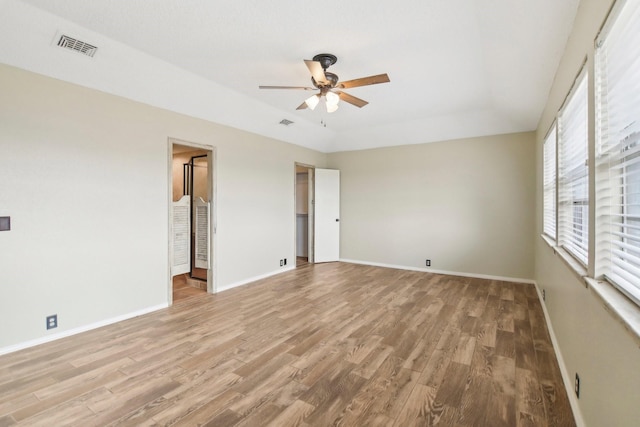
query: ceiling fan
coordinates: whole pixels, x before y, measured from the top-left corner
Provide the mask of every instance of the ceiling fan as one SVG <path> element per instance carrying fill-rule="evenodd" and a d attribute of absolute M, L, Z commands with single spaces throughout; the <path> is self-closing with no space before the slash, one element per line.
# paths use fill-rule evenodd
<path fill-rule="evenodd" d="M 339 90 L 375 84 L 391 82 L 387 74 L 382 74 L 340 82 L 337 75 L 326 70 L 338 61 L 335 55 L 323 53 L 314 56 L 312 60 L 304 60 L 305 63 L 312 75 L 311 80 L 313 87 L 284 86 L 259 86 L 260 89 L 287 89 L 310 90 L 319 90 L 319 93 L 313 95 L 304 101 L 301 105 L 297 107 L 298 110 L 309 108 L 312 110 L 317 106 L 321 98 L 325 96 L 327 112 L 331 113 L 338 109 L 338 104 L 340 100 L 361 108 L 369 103 L 368 102 Z"/>

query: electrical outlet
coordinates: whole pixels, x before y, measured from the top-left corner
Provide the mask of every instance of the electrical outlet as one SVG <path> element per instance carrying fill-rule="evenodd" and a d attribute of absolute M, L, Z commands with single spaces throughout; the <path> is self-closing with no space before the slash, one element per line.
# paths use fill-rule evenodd
<path fill-rule="evenodd" d="M 285 267 L 287 264 L 287 260 L 285 257 L 284 262 Z"/>
<path fill-rule="evenodd" d="M 545 289 L 542 289 L 542 295 L 543 301 L 546 301 L 546 294 Z"/>
<path fill-rule="evenodd" d="M 280 261 L 280 266 L 282 267 L 284 265 L 284 261 L 282 258 Z"/>
<path fill-rule="evenodd" d="M 431 266 L 431 261 L 432 260 L 428 259 L 426 261 L 426 266 L 429 267 Z"/>
<path fill-rule="evenodd" d="M 47 330 L 55 328 L 57 328 L 58 324 L 57 323 L 57 314 L 53 314 L 55 315 L 47 316 L 46 319 L 46 328 Z"/>
<path fill-rule="evenodd" d="M 580 378 L 577 372 L 575 375 L 575 393 L 578 399 L 580 396 Z"/>

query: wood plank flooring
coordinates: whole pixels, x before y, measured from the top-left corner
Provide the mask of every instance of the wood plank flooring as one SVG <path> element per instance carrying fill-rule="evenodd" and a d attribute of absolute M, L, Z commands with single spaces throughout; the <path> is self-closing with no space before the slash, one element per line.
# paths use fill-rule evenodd
<path fill-rule="evenodd" d="M 184 274 L 173 277 L 173 290 L 172 288 L 173 302 L 175 303 L 183 299 L 191 297 L 197 295 L 203 296 L 207 293 L 206 288 L 206 281 L 203 285 L 199 283 L 200 288 L 192 286 L 187 282 L 189 281 L 188 274 Z M 194 278 L 190 280 L 195 281 Z M 204 286 L 204 289 L 201 288 Z"/>
<path fill-rule="evenodd" d="M 431 274 L 342 263 L 304 265 L 301 268 L 215 295 L 186 298 L 169 308 L 75 336 L 0 357 L 0 426 L 22 425 L 141 426 L 164 425 L 191 426 L 433 426 L 576 426 L 534 287 L 530 285 Z"/>

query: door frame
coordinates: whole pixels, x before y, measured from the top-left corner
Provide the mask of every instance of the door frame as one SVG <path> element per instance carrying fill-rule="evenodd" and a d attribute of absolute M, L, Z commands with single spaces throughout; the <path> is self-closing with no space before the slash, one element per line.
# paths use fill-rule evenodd
<path fill-rule="evenodd" d="M 294 162 L 294 204 L 293 209 L 294 239 L 294 259 L 297 265 L 297 211 L 297 168 L 300 167 L 306 168 L 308 173 L 308 219 L 315 221 L 315 187 L 314 183 L 315 173 L 315 166 L 299 162 Z M 314 226 L 308 222 L 307 232 L 308 234 L 307 245 L 308 263 L 314 264 L 314 249 L 315 241 Z"/>
<path fill-rule="evenodd" d="M 217 220 L 217 203 L 216 154 L 216 147 L 209 145 L 182 140 L 177 138 L 169 137 L 167 144 L 168 156 L 167 154 L 168 177 L 168 237 L 167 241 L 168 251 L 168 266 L 167 271 L 168 279 L 167 288 L 169 305 L 173 305 L 173 279 L 171 270 L 173 257 L 173 247 L 172 243 L 173 229 L 173 151 L 174 145 L 186 146 L 198 150 L 203 150 L 207 151 L 207 164 L 208 196 L 210 204 L 209 215 L 210 232 L 209 237 L 209 267 L 207 271 L 207 293 L 216 293 L 217 289 L 217 263 L 215 257 L 217 253 L 216 242 Z"/>

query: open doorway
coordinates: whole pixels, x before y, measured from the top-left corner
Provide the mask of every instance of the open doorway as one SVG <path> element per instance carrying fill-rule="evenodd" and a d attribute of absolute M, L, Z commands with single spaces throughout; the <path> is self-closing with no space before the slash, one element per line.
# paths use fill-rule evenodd
<path fill-rule="evenodd" d="M 303 266 L 314 262 L 314 167 L 307 165 L 296 163 L 295 166 L 295 235 L 296 267 Z"/>
<path fill-rule="evenodd" d="M 170 257 L 171 273 L 170 300 L 174 302 L 187 298 L 205 294 L 214 290 L 212 269 L 213 241 L 212 225 L 213 219 L 213 150 L 209 147 L 170 139 L 170 180 L 171 184 L 170 223 Z"/>

